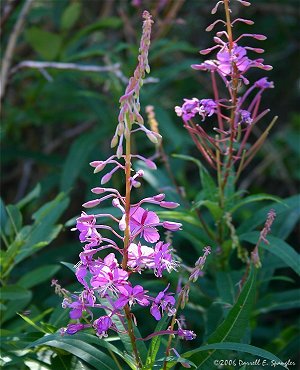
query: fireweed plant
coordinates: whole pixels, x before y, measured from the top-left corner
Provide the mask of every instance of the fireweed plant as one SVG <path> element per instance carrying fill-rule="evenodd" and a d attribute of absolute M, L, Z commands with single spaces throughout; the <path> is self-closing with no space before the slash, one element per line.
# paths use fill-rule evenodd
<path fill-rule="evenodd" d="M 191 65 L 193 69 L 210 73 L 214 97 L 201 99 L 196 98 L 184 99 L 184 105 L 175 107 L 175 111 L 183 120 L 185 127 L 205 159 L 211 167 L 218 171 L 220 181 L 219 185 L 221 192 L 225 188 L 232 165 L 237 165 L 237 173 L 236 178 L 238 178 L 241 172 L 250 162 L 263 143 L 275 121 L 274 119 L 267 129 L 253 145 L 248 145 L 248 139 L 254 126 L 268 113 L 270 109 L 260 110 L 262 95 L 266 89 L 273 88 L 273 82 L 268 81 L 267 77 L 263 77 L 251 84 L 246 76 L 248 71 L 252 68 L 259 68 L 266 71 L 272 70 L 272 66 L 264 64 L 264 58 L 251 59 L 248 54 L 253 53 L 263 54 L 264 50 L 258 47 L 242 46 L 239 43 L 248 38 L 261 41 L 266 39 L 265 35 L 248 33 L 237 36 L 233 35 L 233 26 L 242 23 L 251 25 L 255 22 L 248 19 L 237 18 L 232 21 L 231 16 L 230 2 L 226 0 L 218 2 L 212 11 L 212 15 L 216 13 L 219 7 L 223 6 L 225 11 L 225 20 L 219 19 L 207 27 L 205 31 L 212 31 L 216 25 L 223 24 L 227 29 L 217 32 L 213 39 L 216 45 L 200 51 L 200 54 L 205 55 L 217 50 L 216 59 L 207 60 L 200 64 Z M 212 128 L 216 132 L 214 136 L 208 133 L 206 121 L 208 117 L 216 117 L 217 126 Z M 217 76 L 224 85 L 227 96 L 220 96 Z M 250 6 L 249 1 L 235 0 L 245 6 Z M 197 121 L 201 121 L 200 125 Z"/>
<path fill-rule="evenodd" d="M 136 341 L 148 340 L 156 336 L 168 335 L 167 355 L 169 355 L 173 336 L 177 336 L 182 339 L 191 340 L 196 337 L 195 332 L 183 328 L 176 316 L 177 310 L 187 301 L 190 282 L 198 280 L 207 256 L 210 252 L 210 247 L 204 247 L 204 257 L 200 257 L 191 273 L 189 281 L 182 289 L 176 303 L 175 294 L 169 291 L 169 284 L 155 296 L 151 296 L 141 283 L 133 286 L 130 279 L 133 274 L 142 274 L 144 270 L 152 270 L 156 278 L 161 278 L 164 271 L 170 272 L 178 269 L 179 263 L 174 257 L 172 247 L 169 242 L 162 241 L 158 229 L 174 232 L 181 229 L 181 223 L 160 220 L 156 213 L 147 209 L 147 204 L 155 205 L 167 209 L 173 209 L 179 206 L 178 203 L 166 201 L 163 193 L 142 199 L 136 203 L 131 202 L 132 190 L 141 186 L 140 180 L 143 176 L 143 170 L 133 171 L 132 162 L 137 159 L 142 161 L 151 169 L 155 169 L 156 165 L 152 160 L 131 152 L 131 138 L 133 134 L 143 131 L 151 142 L 157 144 L 161 138 L 159 134 L 145 127 L 140 111 L 139 95 L 145 74 L 149 73 L 148 54 L 150 43 L 151 28 L 153 21 L 148 11 L 143 12 L 143 30 L 139 51 L 138 64 L 129 82 L 124 95 L 120 98 L 120 111 L 117 128 L 111 142 L 111 147 L 116 147 L 116 153 L 105 160 L 89 163 L 94 169 L 94 173 L 105 172 L 107 167 L 112 166 L 101 178 L 101 185 L 106 185 L 117 171 L 124 172 L 126 188 L 124 196 L 116 189 L 102 186 L 91 189 L 92 193 L 101 196 L 83 204 L 84 209 L 90 209 L 108 201 L 121 212 L 119 218 L 109 214 L 99 213 L 95 214 L 83 212 L 77 221 L 75 230 L 79 231 L 79 241 L 84 244 L 75 272 L 78 282 L 84 287 L 81 293 L 73 294 L 60 287 L 54 279 L 53 284 L 58 292 L 64 295 L 62 306 L 70 310 L 69 315 L 73 321 L 60 331 L 64 335 L 72 335 L 85 329 L 92 328 L 100 339 L 107 337 L 110 330 L 130 337 L 136 368 L 142 368 L 143 365 Z M 134 328 L 137 324 L 132 308 L 136 305 L 142 306 L 158 321 L 165 317 L 172 317 L 170 328 L 149 334 L 146 338 L 136 337 Z M 111 219 L 116 224 L 115 228 L 103 223 L 102 218 Z M 106 249 L 108 253 L 104 259 L 97 257 L 97 253 Z M 102 230 L 108 231 L 117 241 L 102 235 Z M 102 309 L 103 315 L 93 314 L 95 309 Z M 116 325 L 116 320 L 122 323 L 122 328 Z"/>
<path fill-rule="evenodd" d="M 249 38 L 259 42 L 265 40 L 266 36 L 254 33 L 246 33 L 239 35 L 234 34 L 235 28 L 241 23 L 252 26 L 254 22 L 248 19 L 238 18 L 232 19 L 232 13 L 229 0 L 218 1 L 210 13 L 215 14 L 223 8 L 225 15 L 224 19 L 218 19 L 206 28 L 206 31 L 212 31 L 216 26 L 223 25 L 226 29 L 217 32 L 213 38 L 215 45 L 200 51 L 203 56 L 217 51 L 215 58 L 191 66 L 194 70 L 206 72 L 210 74 L 213 96 L 200 99 L 195 97 L 184 99 L 183 105 L 175 107 L 176 115 L 182 118 L 185 127 L 193 141 L 205 160 L 217 173 L 218 189 L 218 206 L 223 216 L 223 222 L 217 219 L 218 234 L 215 238 L 200 215 L 200 220 L 211 238 L 220 246 L 224 240 L 224 229 L 227 228 L 231 235 L 234 247 L 239 243 L 234 243 L 235 233 L 230 213 L 226 213 L 226 194 L 230 193 L 229 188 L 233 189 L 243 170 L 247 167 L 263 144 L 270 130 L 278 118 L 274 118 L 266 129 L 254 143 L 249 143 L 249 138 L 256 125 L 269 113 L 269 109 L 259 109 L 264 91 L 275 86 L 267 77 L 263 77 L 253 83 L 248 80 L 247 75 L 252 68 L 257 68 L 267 71 L 271 70 L 272 66 L 265 64 L 263 58 L 253 58 L 252 55 L 265 53 L 262 48 L 243 45 L 239 45 Z M 249 1 L 233 0 L 246 7 L 251 5 Z M 246 261 L 245 251 L 239 250 L 239 257 Z M 214 213 L 213 207 L 210 203 L 207 207 Z M 234 200 L 234 194 L 231 194 L 230 203 Z M 205 205 L 205 201 L 200 205 Z"/>

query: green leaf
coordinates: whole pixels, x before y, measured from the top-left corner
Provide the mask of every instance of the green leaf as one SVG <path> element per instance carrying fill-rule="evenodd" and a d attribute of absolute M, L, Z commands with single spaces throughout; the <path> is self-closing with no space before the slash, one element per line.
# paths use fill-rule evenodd
<path fill-rule="evenodd" d="M 7 220 L 7 214 L 6 210 L 5 205 L 1 198 L 0 199 L 0 217 L 1 233 L 2 231 L 5 227 Z"/>
<path fill-rule="evenodd" d="M 32 294 L 29 290 L 23 288 L 23 287 L 16 285 L 6 285 L 8 286 L 1 287 L 0 290 L 0 295 L 2 300 L 21 300 L 31 298 Z"/>
<path fill-rule="evenodd" d="M 257 313 L 267 313 L 271 311 L 290 309 L 295 309 L 300 308 L 300 289 L 294 289 L 288 291 L 277 293 L 270 293 L 266 295 L 257 303 L 256 310 Z"/>
<path fill-rule="evenodd" d="M 9 223 L 7 223 L 5 228 L 6 230 L 6 234 L 11 235 L 13 232 L 16 236 L 17 235 L 22 226 L 22 215 L 20 211 L 17 206 L 13 205 L 8 205 L 6 208 L 7 213 L 9 218 Z"/>
<path fill-rule="evenodd" d="M 67 191 L 71 188 L 78 176 L 79 176 L 83 166 L 88 166 L 87 159 L 90 153 L 96 145 L 99 139 L 99 135 L 97 135 L 93 132 L 80 136 L 77 140 L 75 140 L 70 149 L 67 157 L 64 164 L 61 177 L 60 186 L 61 191 Z"/>
<path fill-rule="evenodd" d="M 224 342 L 222 343 L 214 343 L 200 347 L 196 349 L 190 351 L 183 354 L 182 357 L 190 357 L 201 352 L 207 351 L 211 352 L 212 349 L 214 351 L 219 350 L 225 350 L 234 351 L 252 354 L 252 355 L 261 357 L 268 360 L 273 361 L 277 363 L 285 363 L 270 352 L 260 348 L 252 345 L 233 342 Z M 205 369 L 199 366 L 198 367 L 199 370 Z M 283 366 L 281 367 L 287 368 L 287 366 Z M 212 369 L 216 366 L 214 366 L 210 369 Z M 265 364 L 269 364 L 268 362 Z"/>
<path fill-rule="evenodd" d="M 88 364 L 98 369 L 105 370 L 115 370 L 116 366 L 112 359 L 105 353 L 95 346 L 90 344 L 93 342 L 91 337 L 92 337 L 96 340 L 98 345 L 107 347 L 103 342 L 107 344 L 106 342 L 94 336 L 87 337 L 82 335 L 67 336 L 69 335 L 63 336 L 59 334 L 52 334 L 44 337 L 36 341 L 29 345 L 29 348 L 44 345 L 64 350 L 74 355 Z M 83 337 L 84 340 L 80 339 Z"/>
<path fill-rule="evenodd" d="M 157 336 L 152 338 L 149 348 L 147 356 L 147 357 L 146 363 L 142 370 L 152 370 L 156 359 L 157 353 L 158 353 L 161 341 L 161 336 Z M 165 329 L 170 319 L 166 314 L 158 323 L 154 331 L 152 332 L 158 332 Z"/>
<path fill-rule="evenodd" d="M 38 183 L 32 191 L 30 192 L 15 205 L 20 209 L 21 209 L 26 205 L 32 201 L 34 199 L 38 198 L 40 195 L 41 189 L 41 185 Z"/>
<path fill-rule="evenodd" d="M 239 202 L 236 203 L 236 204 L 228 211 L 232 213 L 234 212 L 241 207 L 247 204 L 260 201 L 270 200 L 283 204 L 283 201 L 278 197 L 266 194 L 257 194 L 255 195 L 251 195 L 246 197 Z"/>
<path fill-rule="evenodd" d="M 233 283 L 231 274 L 229 272 L 219 271 L 216 274 L 216 282 L 219 295 L 223 302 L 225 302 L 231 305 L 234 303 L 235 297 L 236 292 L 235 291 L 234 283 Z"/>
<path fill-rule="evenodd" d="M 214 220 L 218 220 L 221 218 L 223 211 L 220 207 L 218 203 L 208 200 L 202 200 L 198 202 L 193 206 L 193 209 L 198 208 L 202 208 L 200 207 L 204 206 L 207 208 L 208 208 L 214 219 Z"/>
<path fill-rule="evenodd" d="M 47 203 L 43 206 L 36 212 L 32 216 L 35 221 L 31 228 L 28 231 L 28 235 L 26 235 L 26 240 L 15 260 L 16 264 L 20 262 L 32 254 L 36 252 L 36 248 L 42 247 L 48 245 L 52 240 L 56 238 L 62 227 L 61 225 L 55 225 L 55 223 L 67 207 L 69 203 L 69 200 L 64 193 L 60 193 L 55 199 Z"/>
<path fill-rule="evenodd" d="M 288 244 L 284 241 L 280 239 L 273 236 L 267 236 L 267 240 L 269 241 L 269 245 L 264 244 L 263 241 L 260 245 L 260 247 L 268 251 L 276 256 L 282 260 L 286 265 L 290 267 L 300 276 L 300 255 Z M 253 244 L 254 245 L 256 244 L 260 236 L 260 232 L 252 232 L 244 234 L 239 236 L 240 240 L 243 240 Z"/>
<path fill-rule="evenodd" d="M 25 288 L 31 288 L 51 278 L 54 274 L 58 272 L 60 268 L 60 266 L 54 265 L 44 265 L 41 267 L 39 267 L 29 272 L 23 276 L 21 278 L 18 282 L 17 284 Z"/>
<path fill-rule="evenodd" d="M 285 215 L 286 218 L 291 216 L 290 215 L 295 209 L 299 209 L 300 199 L 300 195 L 296 195 L 289 198 L 283 199 L 281 203 L 273 203 L 268 206 L 264 207 L 253 214 L 253 217 L 251 217 L 241 224 L 241 225 L 237 230 L 238 234 L 245 233 L 254 229 L 258 226 L 264 224 L 266 220 L 267 214 L 271 208 L 274 209 L 277 215 L 276 219 L 272 227 L 273 234 L 276 227 L 277 220 L 279 215 Z"/>
<path fill-rule="evenodd" d="M 52 60 L 56 58 L 60 50 L 62 43 L 62 39 L 60 35 L 49 32 L 36 27 L 32 27 L 26 31 L 25 35 L 28 42 L 37 53 L 41 55 L 44 59 L 48 60 Z"/>
<path fill-rule="evenodd" d="M 71 3 L 64 11 L 61 18 L 61 28 L 64 30 L 68 30 L 74 26 L 80 15 L 81 11 L 81 3 L 77 2 L 73 2 L 75 3 Z"/>
<path fill-rule="evenodd" d="M 28 324 L 37 330 L 37 331 L 47 334 L 47 332 L 41 327 L 40 327 L 33 321 L 28 317 L 23 315 L 19 313 L 17 314 Z"/>
<path fill-rule="evenodd" d="M 202 164 L 200 161 L 190 156 L 184 155 L 172 155 L 176 158 L 191 161 L 197 165 L 199 169 L 201 182 L 204 193 L 204 198 L 207 200 L 213 201 L 217 201 L 218 199 L 218 191 L 215 182 L 207 170 Z"/>
<path fill-rule="evenodd" d="M 236 302 L 221 325 L 219 325 L 215 332 L 210 335 L 207 341 L 209 344 L 229 341 L 234 342 L 240 341 L 243 337 L 247 328 L 253 304 L 255 296 L 255 291 L 256 271 L 252 265 L 251 266 L 249 276 Z M 192 361 L 196 363 L 201 370 L 211 370 L 214 366 L 213 362 L 216 358 L 216 349 L 207 353 L 194 352 L 191 356 Z"/>

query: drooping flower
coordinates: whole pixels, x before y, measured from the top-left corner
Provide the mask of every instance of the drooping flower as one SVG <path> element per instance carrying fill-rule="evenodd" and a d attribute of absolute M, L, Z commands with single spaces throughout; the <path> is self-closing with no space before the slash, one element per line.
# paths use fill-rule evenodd
<path fill-rule="evenodd" d="M 112 319 L 108 316 L 101 316 L 101 317 L 95 320 L 93 324 L 96 330 L 96 334 L 100 337 L 99 338 L 107 337 L 107 331 L 111 328 L 113 324 Z"/>
<path fill-rule="evenodd" d="M 183 103 L 182 107 L 176 106 L 175 109 L 177 116 L 182 117 L 184 121 L 186 121 L 192 118 L 197 114 L 199 113 L 199 109 L 200 103 L 199 99 L 195 98 L 191 98 L 193 99 L 184 99 L 184 105 Z"/>
<path fill-rule="evenodd" d="M 181 338 L 187 340 L 192 340 L 196 338 L 196 334 L 192 331 L 190 330 L 186 330 L 179 328 L 177 332 L 177 335 Z"/>
<path fill-rule="evenodd" d="M 249 111 L 245 110 L 240 110 L 239 114 L 240 112 L 241 123 L 247 123 L 245 124 L 250 125 L 253 121 L 252 116 L 251 118 L 251 113 Z"/>
<path fill-rule="evenodd" d="M 166 270 L 170 273 L 172 270 L 176 270 L 177 265 L 178 267 L 178 262 L 174 260 L 174 259 L 171 253 L 170 244 L 168 243 L 164 243 L 160 241 L 156 244 L 154 252 L 154 263 L 155 275 L 158 277 L 162 277 L 162 273 L 165 269 Z"/>
<path fill-rule="evenodd" d="M 161 319 L 163 313 L 166 312 L 168 316 L 170 316 L 174 315 L 176 311 L 174 307 L 176 301 L 172 294 L 173 293 L 166 293 L 169 287 L 169 283 L 168 285 L 163 291 L 159 292 L 159 293 L 155 299 L 150 309 L 150 312 L 154 318 L 158 321 Z"/>

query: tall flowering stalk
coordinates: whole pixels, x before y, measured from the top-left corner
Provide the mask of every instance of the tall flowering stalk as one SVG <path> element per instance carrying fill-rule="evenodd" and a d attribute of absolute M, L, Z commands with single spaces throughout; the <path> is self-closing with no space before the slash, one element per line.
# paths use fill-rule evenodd
<path fill-rule="evenodd" d="M 117 147 L 116 154 L 103 161 L 94 161 L 90 163 L 96 173 L 103 171 L 108 167 L 113 166 L 101 178 L 101 186 L 91 189 L 92 193 L 101 196 L 82 204 L 85 209 L 101 206 L 104 201 L 110 201 L 120 214 L 119 219 L 111 214 L 82 212 L 75 229 L 79 231 L 79 239 L 84 245 L 79 262 L 76 266 L 76 277 L 84 290 L 79 294 L 72 294 L 64 290 L 63 308 L 70 308 L 70 318 L 74 321 L 61 331 L 70 335 L 87 328 L 93 328 L 100 338 L 106 337 L 109 330 L 129 335 L 137 368 L 142 368 L 142 362 L 138 351 L 137 340 L 147 340 L 157 335 L 170 334 L 186 339 L 194 339 L 194 332 L 183 330 L 178 321 L 176 330 L 173 323 L 169 329 L 156 333 L 151 333 L 145 338 L 137 338 L 134 331 L 136 320 L 132 310 L 135 305 L 145 307 L 150 306 L 150 313 L 156 320 L 160 320 L 164 314 L 172 316 L 176 313 L 174 293 L 168 292 L 169 285 L 154 298 L 140 285 L 132 285 L 130 278 L 132 274 L 141 273 L 146 269 L 152 270 L 157 279 L 161 277 L 164 271 L 170 272 L 177 269 L 179 263 L 174 259 L 170 242 L 160 241 L 159 227 L 171 232 L 179 230 L 182 225 L 176 222 L 162 221 L 155 212 L 147 209 L 146 204 L 156 205 L 168 209 L 176 208 L 179 204 L 165 200 L 165 194 L 159 194 L 142 199 L 136 203 L 132 203 L 131 191 L 141 185 L 139 179 L 143 177 L 143 171 L 132 169 L 132 160 L 142 160 L 151 170 L 156 168 L 153 161 L 131 151 L 131 136 L 142 130 L 152 142 L 157 143 L 162 138 L 159 134 L 145 127 L 140 111 L 139 95 L 145 74 L 149 72 L 148 58 L 152 21 L 151 16 L 146 10 L 143 14 L 144 21 L 137 66 L 124 94 L 120 99 L 120 111 L 117 127 L 111 143 L 111 147 Z M 118 170 L 125 174 L 125 196 L 116 189 L 104 186 Z M 97 253 L 107 249 L 111 251 L 104 259 L 97 257 Z M 117 227 L 112 227 L 101 222 L 103 218 L 111 220 Z M 94 317 L 93 309 L 102 309 L 103 315 L 99 317 Z M 123 330 L 117 325 L 117 321 L 122 322 Z"/>
<path fill-rule="evenodd" d="M 191 65 L 193 69 L 210 73 L 213 92 L 213 97 L 201 99 L 196 98 L 184 99 L 184 105 L 174 107 L 177 115 L 182 117 L 184 124 L 200 152 L 211 167 L 218 171 L 219 187 L 221 191 L 221 201 L 223 202 L 223 194 L 231 169 L 236 165 L 236 180 L 238 179 L 242 171 L 251 161 L 265 140 L 276 119 L 273 120 L 266 130 L 252 146 L 247 143 L 254 126 L 268 113 L 269 109 L 260 110 L 262 95 L 266 89 L 273 88 L 273 82 L 269 82 L 265 76 L 251 85 L 246 76 L 250 68 L 258 68 L 267 71 L 273 68 L 269 65 L 264 64 L 263 58 L 251 59 L 247 53 L 255 53 L 262 54 L 264 50 L 257 47 L 243 46 L 239 44 L 245 39 L 250 38 L 260 41 L 267 39 L 264 35 L 247 33 L 238 36 L 234 35 L 233 28 L 239 23 L 250 25 L 254 24 L 252 20 L 240 18 L 231 19 L 230 0 L 217 1 L 212 11 L 213 15 L 223 6 L 225 18 L 217 20 L 207 27 L 207 31 L 213 30 L 216 26 L 223 25 L 225 30 L 218 31 L 214 37 L 215 46 L 199 51 L 203 56 L 217 50 L 216 59 L 207 60 L 200 64 Z M 213 128 L 216 134 L 210 134 L 207 125 L 207 121 L 213 121 L 214 117 L 217 123 Z M 220 96 L 219 91 L 220 87 L 216 77 L 225 85 L 227 96 Z M 250 6 L 249 2 L 241 0 L 234 0 L 244 6 Z M 198 118 L 201 122 L 197 123 Z"/>

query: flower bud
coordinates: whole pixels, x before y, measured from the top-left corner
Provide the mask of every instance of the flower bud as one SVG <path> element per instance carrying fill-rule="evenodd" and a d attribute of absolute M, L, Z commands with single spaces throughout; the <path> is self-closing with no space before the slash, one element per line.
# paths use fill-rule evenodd
<path fill-rule="evenodd" d="M 156 136 L 155 136 L 153 132 L 149 131 L 147 132 L 146 133 L 146 134 L 148 138 L 152 143 L 157 144 L 158 144 L 158 140 Z"/>
<path fill-rule="evenodd" d="M 108 173 L 102 177 L 101 182 L 102 185 L 108 182 L 108 180 L 109 182 L 112 176 L 112 174 L 110 172 Z"/>
<path fill-rule="evenodd" d="M 171 209 L 177 208 L 180 204 L 179 204 L 175 202 L 171 202 L 163 201 L 158 204 L 162 207 L 166 208 Z"/>
<path fill-rule="evenodd" d="M 118 136 L 116 135 L 114 135 L 111 141 L 111 148 L 114 148 L 118 143 Z"/>
<path fill-rule="evenodd" d="M 153 199 L 156 201 L 160 202 L 165 198 L 165 194 L 163 193 L 153 196 Z"/>
<path fill-rule="evenodd" d="M 96 188 L 92 188 L 91 191 L 95 194 L 101 194 L 105 192 L 105 189 L 100 187 L 94 187 Z"/>
<path fill-rule="evenodd" d="M 95 167 L 99 166 L 102 162 L 103 164 L 103 161 L 92 161 L 91 163 L 90 161 L 90 166 Z"/>
<path fill-rule="evenodd" d="M 102 161 L 104 162 L 99 162 L 99 165 L 95 168 L 94 173 L 95 174 L 103 170 L 106 165 L 106 162 Z"/>
<path fill-rule="evenodd" d="M 167 230 L 175 231 L 180 230 L 180 229 L 182 225 L 183 224 L 169 221 L 164 221 L 162 224 L 164 228 L 169 229 Z"/>
<path fill-rule="evenodd" d="M 157 168 L 156 164 L 152 161 L 148 159 L 145 160 L 145 164 L 146 164 L 148 168 L 156 170 L 154 169 L 158 169 Z"/>
<path fill-rule="evenodd" d="M 101 202 L 100 199 L 94 199 L 96 200 L 92 200 L 87 202 L 82 205 L 85 208 L 91 208 L 96 206 Z"/>
<path fill-rule="evenodd" d="M 121 145 L 119 145 L 116 152 L 117 158 L 120 159 L 122 157 L 123 153 L 123 149 Z"/>

